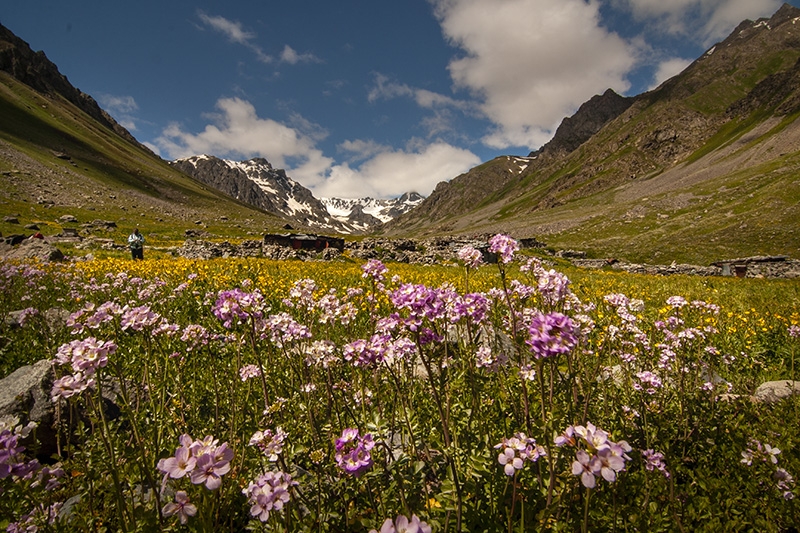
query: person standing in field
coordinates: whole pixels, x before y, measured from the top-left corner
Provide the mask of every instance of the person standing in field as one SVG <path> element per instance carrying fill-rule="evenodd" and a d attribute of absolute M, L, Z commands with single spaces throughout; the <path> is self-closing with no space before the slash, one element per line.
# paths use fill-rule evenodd
<path fill-rule="evenodd" d="M 132 259 L 137 260 L 143 260 L 143 247 L 145 239 L 143 235 L 139 231 L 138 226 L 128 238 L 128 243 L 131 250 Z"/>

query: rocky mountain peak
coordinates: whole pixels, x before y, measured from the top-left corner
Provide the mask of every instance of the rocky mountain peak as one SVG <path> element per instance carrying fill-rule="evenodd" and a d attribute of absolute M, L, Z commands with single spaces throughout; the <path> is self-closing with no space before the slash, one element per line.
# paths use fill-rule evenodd
<path fill-rule="evenodd" d="M 559 154 L 567 154 L 573 151 L 599 131 L 604 125 L 620 115 L 632 105 L 634 98 L 623 97 L 611 89 L 607 89 L 602 95 L 595 95 L 579 107 L 575 114 L 564 119 L 557 129 L 552 139 L 540 149 L 529 154 L 530 158 L 537 155 L 555 156 Z"/>

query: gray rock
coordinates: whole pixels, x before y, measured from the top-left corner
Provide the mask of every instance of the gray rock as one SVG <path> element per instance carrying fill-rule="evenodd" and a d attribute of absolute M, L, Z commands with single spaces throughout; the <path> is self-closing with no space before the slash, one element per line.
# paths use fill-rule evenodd
<path fill-rule="evenodd" d="M 20 242 L 19 245 L 13 248 L 5 254 L 5 259 L 15 259 L 19 260 L 34 259 L 43 262 L 63 261 L 65 258 L 63 252 L 43 239 L 29 238 Z"/>
<path fill-rule="evenodd" d="M 800 393 L 800 381 L 781 380 L 762 383 L 753 394 L 755 401 L 767 403 L 775 403 L 781 400 Z"/>
<path fill-rule="evenodd" d="M 50 396 L 54 376 L 50 360 L 41 360 L 33 365 L 21 367 L 0 381 L 0 416 L 7 415 L 18 416 L 22 419 L 38 423 L 36 438 L 39 443 L 39 454 L 46 456 L 56 452 L 56 432 L 54 428 L 55 414 L 55 408 Z"/>

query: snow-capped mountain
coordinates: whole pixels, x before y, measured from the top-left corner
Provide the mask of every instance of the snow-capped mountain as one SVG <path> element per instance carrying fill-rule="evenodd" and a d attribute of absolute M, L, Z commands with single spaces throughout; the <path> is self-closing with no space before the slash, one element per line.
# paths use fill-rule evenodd
<path fill-rule="evenodd" d="M 298 225 L 318 230 L 342 233 L 360 233 L 404 213 L 425 199 L 417 193 L 407 193 L 396 199 L 387 200 L 363 199 L 317 199 L 309 190 L 287 176 L 283 169 L 275 169 L 266 159 L 258 158 L 238 162 L 207 155 L 201 155 L 172 161 L 171 165 L 200 181 L 238 200 L 293 221 Z"/>
<path fill-rule="evenodd" d="M 264 158 L 255 158 L 240 162 L 222 159 L 207 155 L 201 155 L 172 161 L 171 165 L 200 181 L 240 201 L 283 217 L 299 225 L 319 230 L 348 233 L 354 230 L 330 215 L 325 207 L 309 190 L 287 176 L 283 169 L 276 169 Z"/>
<path fill-rule="evenodd" d="M 356 199 L 330 198 L 319 198 L 327 210 L 334 218 L 363 231 L 375 226 L 389 221 L 419 205 L 425 198 L 415 192 L 408 192 L 397 198 L 382 200 L 368 197 Z"/>

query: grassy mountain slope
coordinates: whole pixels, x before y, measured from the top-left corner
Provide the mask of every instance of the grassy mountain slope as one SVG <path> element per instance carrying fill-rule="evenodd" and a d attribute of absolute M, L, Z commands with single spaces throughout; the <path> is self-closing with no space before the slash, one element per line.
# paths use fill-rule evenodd
<path fill-rule="evenodd" d="M 800 160 L 800 66 L 800 26 L 794 25 L 800 11 L 786 4 L 768 21 L 744 22 L 728 37 L 678 75 L 655 90 L 637 97 L 631 105 L 570 153 L 544 148 L 527 160 L 500 156 L 439 187 L 420 207 L 386 226 L 386 234 L 428 234 L 506 231 L 518 237 L 535 237 L 555 247 L 584 249 L 599 257 L 614 257 L 653 262 L 673 261 L 704 262 L 743 255 L 786 254 L 800 257 L 800 181 L 796 178 Z"/>
<path fill-rule="evenodd" d="M 120 238 L 135 225 L 139 225 L 152 242 L 182 241 L 184 230 L 202 225 L 207 232 L 233 236 L 279 228 L 285 221 L 237 202 L 179 172 L 144 147 L 119 135 L 58 94 L 45 95 L 37 92 L 4 72 L 0 72 L 0 177 L 3 185 L 0 195 L 0 209 L 3 215 L 18 215 L 22 224 L 37 223 L 46 235 L 60 232 L 62 225 L 57 221 L 61 215 L 70 214 L 83 223 L 97 219 L 117 222 L 120 234 L 106 236 Z M 4 235 L 21 231 L 19 225 L 0 222 L 0 230 Z"/>

